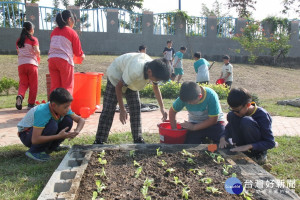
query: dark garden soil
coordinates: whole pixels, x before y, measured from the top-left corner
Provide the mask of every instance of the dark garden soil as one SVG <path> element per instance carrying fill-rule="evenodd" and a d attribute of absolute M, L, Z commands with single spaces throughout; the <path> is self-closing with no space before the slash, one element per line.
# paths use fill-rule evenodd
<path fill-rule="evenodd" d="M 156 152 L 142 152 L 136 151 L 134 158 L 130 157 L 128 151 L 112 150 L 106 150 L 105 159 L 108 161 L 106 165 L 100 165 L 98 158 L 98 152 L 94 152 L 82 178 L 77 199 L 83 200 L 92 199 L 93 192 L 97 191 L 96 180 L 101 180 L 107 187 L 97 196 L 108 200 L 117 200 L 121 199 L 132 200 L 139 200 L 144 198 L 141 192 L 145 178 L 154 179 L 154 188 L 149 188 L 148 194 L 152 199 L 164 199 L 169 200 L 182 199 L 182 189 L 185 187 L 180 184 L 176 185 L 174 182 L 174 176 L 177 176 L 185 184 L 190 188 L 189 199 L 193 199 L 197 200 L 202 199 L 243 199 L 241 196 L 229 194 L 224 190 L 224 183 L 231 175 L 227 176 L 223 175 L 222 170 L 223 164 L 216 164 L 204 151 L 192 152 L 195 156 L 193 159 L 196 164 L 192 165 L 187 163 L 187 157 L 183 156 L 180 152 L 170 153 L 164 152 L 161 156 L 157 157 Z M 133 164 L 134 160 L 138 162 L 142 167 L 142 171 L 139 177 L 135 179 L 135 174 L 136 168 Z M 205 191 L 208 186 L 216 187 L 222 194 L 211 194 Z M 191 168 L 206 169 L 203 176 L 197 175 L 190 171 Z M 199 181 L 200 179 L 208 177 L 213 179 L 212 183 L 206 184 Z M 94 175 L 101 172 L 103 166 L 104 166 L 107 178 Z M 230 174 L 235 172 L 238 178 L 243 182 L 243 180 L 235 169 L 230 169 Z M 165 170 L 173 167 L 176 171 L 169 175 Z M 167 165 L 163 167 L 157 163 L 162 160 L 166 161 Z"/>

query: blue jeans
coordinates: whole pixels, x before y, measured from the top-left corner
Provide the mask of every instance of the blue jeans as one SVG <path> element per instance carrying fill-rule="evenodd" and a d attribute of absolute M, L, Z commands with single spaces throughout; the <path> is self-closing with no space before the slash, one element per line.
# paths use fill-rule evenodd
<path fill-rule="evenodd" d="M 190 131 L 190 129 L 187 133 L 186 138 L 184 143 L 187 144 L 202 144 L 205 138 L 207 137 L 212 140 L 213 140 L 214 143 L 218 144 L 220 140 L 220 138 L 225 128 L 225 126 L 219 122 L 218 123 L 209 127 L 205 129 L 194 131 Z"/>
<path fill-rule="evenodd" d="M 42 152 L 48 151 L 46 152 L 51 152 L 57 148 L 64 140 L 65 139 L 54 140 L 46 143 L 38 144 L 32 144 L 32 133 L 33 129 L 32 126 L 29 130 L 22 132 L 20 132 L 20 139 L 25 146 L 30 148 L 29 152 L 35 153 Z M 69 116 L 65 116 L 63 120 L 59 123 L 52 119 L 48 122 L 43 130 L 41 135 L 44 136 L 49 136 L 58 134 L 61 130 L 67 127 L 69 127 L 70 128 L 66 131 L 70 131 L 73 125 L 73 119 Z"/>

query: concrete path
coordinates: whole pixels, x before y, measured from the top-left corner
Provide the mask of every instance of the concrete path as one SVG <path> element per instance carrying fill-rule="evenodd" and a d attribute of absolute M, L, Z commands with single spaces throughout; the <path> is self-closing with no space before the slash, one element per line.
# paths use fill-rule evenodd
<path fill-rule="evenodd" d="M 21 143 L 17 135 L 17 124 L 26 114 L 27 110 L 18 111 L 14 108 L 7 109 L 0 109 L 0 146 L 15 144 L 21 144 Z M 273 116 L 273 130 L 274 136 L 280 136 L 284 135 L 293 136 L 300 136 L 300 118 Z M 158 129 L 157 124 L 161 123 L 161 115 L 160 111 L 155 111 L 151 112 L 142 112 L 142 126 L 143 132 L 158 133 Z M 87 119 L 86 120 L 86 125 L 82 131 L 81 135 L 95 135 L 97 129 L 100 112 L 96 112 Z M 130 131 L 130 126 L 129 119 L 124 126 L 119 120 L 119 115 L 120 114 L 116 113 L 114 119 L 113 125 L 112 126 L 111 133 L 124 132 Z M 177 119 L 181 122 L 187 119 L 187 111 L 182 111 L 177 114 Z"/>

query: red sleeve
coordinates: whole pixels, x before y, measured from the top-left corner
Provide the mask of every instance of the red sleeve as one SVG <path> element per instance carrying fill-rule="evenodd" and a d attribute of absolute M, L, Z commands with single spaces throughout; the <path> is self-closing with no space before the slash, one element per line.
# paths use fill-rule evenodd
<path fill-rule="evenodd" d="M 82 48 L 81 49 L 81 44 L 78 34 L 77 35 L 76 31 L 72 30 L 74 31 L 72 43 L 73 53 L 75 56 L 80 57 L 84 54 Z"/>
<path fill-rule="evenodd" d="M 39 43 L 37 38 L 36 37 L 32 37 L 33 41 L 32 42 L 32 46 L 39 46 Z"/>

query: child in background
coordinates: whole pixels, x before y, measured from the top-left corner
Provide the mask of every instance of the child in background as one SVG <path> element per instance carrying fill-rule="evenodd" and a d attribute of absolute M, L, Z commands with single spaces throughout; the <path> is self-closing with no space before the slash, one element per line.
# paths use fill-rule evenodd
<path fill-rule="evenodd" d="M 271 117 L 267 111 L 262 108 L 257 106 L 254 102 L 251 102 L 251 96 L 249 92 L 245 89 L 241 88 L 235 89 L 235 88 L 230 91 L 228 96 L 227 101 L 231 109 L 227 116 L 228 123 L 222 136 L 220 140 L 219 147 L 222 148 L 226 147 L 229 143 L 236 146 L 230 150 L 232 151 L 239 152 L 243 152 L 253 159 L 259 164 L 265 164 L 267 157 L 267 150 L 272 148 L 276 146 L 276 142 L 275 142 L 271 127 L 272 121 Z"/>
<path fill-rule="evenodd" d="M 147 48 L 146 47 L 145 45 L 141 45 L 140 47 L 139 45 L 139 52 L 142 53 L 146 53 Z"/>
<path fill-rule="evenodd" d="M 151 81 L 153 86 L 153 90 L 159 105 L 164 120 L 167 119 L 167 113 L 165 112 L 160 90 L 158 86 L 158 81 L 168 81 L 170 77 L 170 68 L 167 60 L 163 58 L 152 60 L 147 54 L 141 53 L 127 53 L 116 58 L 108 68 L 107 71 L 107 84 L 104 96 L 103 109 L 100 115 L 96 137 L 94 144 L 102 144 L 107 141 L 109 133 L 113 120 L 117 103 L 119 103 L 120 111 L 120 120 L 122 124 L 125 124 L 127 120 L 127 113 L 124 106 L 123 99 L 123 95 L 125 95 L 129 109 L 131 129 L 134 143 L 144 143 L 144 139 L 142 138 L 141 115 L 141 105 L 138 91 L 144 88 L 149 81 Z"/>
<path fill-rule="evenodd" d="M 185 144 L 199 144 L 203 143 L 205 138 L 207 137 L 215 142 L 213 143 L 218 143 L 222 134 L 224 130 L 224 122 L 222 110 L 220 105 L 218 96 L 216 92 L 210 88 L 203 87 L 194 82 L 190 81 L 185 81 L 182 85 L 180 89 L 180 96 L 175 101 L 169 111 L 169 117 L 172 129 L 176 129 L 176 116 L 177 112 L 181 111 L 185 106 L 188 111 L 189 115 L 188 123 L 187 121 L 181 124 L 182 128 L 188 129 L 186 137 Z"/>
<path fill-rule="evenodd" d="M 177 83 L 179 83 L 181 79 L 183 74 L 184 74 L 183 67 L 183 55 L 186 51 L 186 47 L 182 47 L 181 46 L 180 51 L 176 52 L 175 56 L 174 57 L 174 66 L 173 64 L 175 77 L 174 79 L 174 81 L 176 77 L 178 74 L 178 78 Z"/>
<path fill-rule="evenodd" d="M 172 40 L 168 40 L 167 43 L 167 47 L 164 48 L 163 53 L 164 57 L 168 62 L 171 67 L 171 74 L 173 71 L 172 63 L 174 52 L 175 54 L 175 50 L 172 48 L 173 42 L 172 44 Z"/>
<path fill-rule="evenodd" d="M 224 79 L 225 84 L 230 90 L 233 80 L 233 66 L 229 63 L 230 59 L 231 58 L 227 55 L 225 55 L 224 57 L 223 55 L 223 59 L 224 65 L 222 67 L 222 73 L 221 71 L 220 79 Z"/>
<path fill-rule="evenodd" d="M 209 84 L 210 79 L 209 74 L 209 65 L 210 65 L 206 59 L 202 58 L 201 57 L 201 52 L 198 52 L 194 53 L 194 60 L 197 60 L 194 63 L 194 67 L 196 74 L 197 72 L 196 78 L 196 82 L 202 84 Z"/>
<path fill-rule="evenodd" d="M 56 22 L 58 26 L 52 31 L 51 36 L 50 47 L 48 55 L 48 63 L 49 71 L 51 79 L 51 86 L 50 91 L 52 91 L 56 88 L 61 87 L 67 89 L 71 95 L 73 94 L 74 80 L 74 56 L 79 57 L 83 60 L 85 56 L 82 50 L 80 41 L 76 31 L 72 29 L 76 21 L 76 17 L 68 10 L 64 10 L 63 12 L 59 12 L 56 17 Z"/>
<path fill-rule="evenodd" d="M 39 161 L 46 161 L 50 159 L 50 157 L 48 154 L 55 150 L 58 150 L 59 145 L 67 138 L 71 139 L 77 136 L 82 129 L 84 125 L 85 121 L 80 117 L 73 113 L 70 108 L 71 103 L 73 99 L 69 92 L 63 88 L 58 88 L 53 90 L 50 96 L 49 102 L 45 104 L 41 104 L 31 109 L 25 116 L 17 125 L 18 129 L 18 134 L 22 142 L 25 146 L 30 148 L 25 154 L 30 158 Z M 77 122 L 77 126 L 73 132 L 69 132 L 73 125 L 73 121 Z"/>
<path fill-rule="evenodd" d="M 20 37 L 16 43 L 16 47 L 18 55 L 18 66 L 19 84 L 18 95 L 16 98 L 16 108 L 21 111 L 22 107 L 22 102 L 25 96 L 26 91 L 29 87 L 28 109 L 34 108 L 38 89 L 38 66 L 40 58 L 39 42 L 37 38 L 33 36 L 34 32 L 34 25 L 29 21 L 23 23 L 23 28 Z"/>

